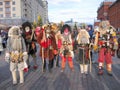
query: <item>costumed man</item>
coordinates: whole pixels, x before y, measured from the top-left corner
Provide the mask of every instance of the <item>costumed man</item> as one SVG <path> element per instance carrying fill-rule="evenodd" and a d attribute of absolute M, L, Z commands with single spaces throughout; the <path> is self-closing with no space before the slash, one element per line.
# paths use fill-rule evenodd
<path fill-rule="evenodd" d="M 42 59 L 43 64 L 42 67 L 42 71 L 45 72 L 47 68 L 46 69 L 47 65 L 46 67 L 47 62 L 47 58 L 49 62 L 48 69 L 49 67 L 49 72 L 52 72 L 53 63 L 55 52 L 57 52 L 57 47 L 56 43 L 55 34 L 51 29 L 51 26 L 49 25 L 44 25 L 42 28 L 44 29 L 40 30 L 40 33 L 37 39 L 37 41 L 40 45 L 40 56 Z"/>
<path fill-rule="evenodd" d="M 98 75 L 103 75 L 103 71 L 104 61 L 106 62 L 106 67 L 108 75 L 112 76 L 112 56 L 117 48 L 118 42 L 117 42 L 115 29 L 114 27 L 110 25 L 110 22 L 106 20 L 107 21 L 101 21 L 98 28 L 98 32 L 96 34 L 95 39 L 94 50 L 98 49 L 97 48 L 97 45 L 99 50 L 99 55 L 98 59 L 99 67 Z"/>
<path fill-rule="evenodd" d="M 28 55 L 26 51 L 25 41 L 24 40 L 22 36 L 21 35 L 20 28 L 18 26 L 14 26 L 10 28 L 8 33 L 7 48 L 5 56 L 5 60 L 10 63 L 10 70 L 12 74 L 13 82 L 13 84 L 17 84 L 17 72 L 16 72 L 18 69 L 20 78 L 20 83 L 24 83 L 24 74 L 23 70 L 24 70 L 26 63 L 27 58 L 28 60 Z"/>
<path fill-rule="evenodd" d="M 62 36 L 61 34 L 62 45 L 60 49 L 60 52 L 62 60 L 62 65 L 61 66 L 62 68 L 61 72 L 63 72 L 65 68 L 66 60 L 68 60 L 68 63 L 71 70 L 74 71 L 73 60 L 72 59 L 73 51 L 73 47 L 71 33 L 71 27 L 69 25 L 65 24 L 66 25 L 63 25 L 61 32 Z"/>
<path fill-rule="evenodd" d="M 83 26 L 79 32 L 76 39 L 78 43 L 78 61 L 80 64 L 81 73 L 89 74 L 88 73 L 88 66 L 90 58 L 89 59 L 90 56 L 89 55 L 90 51 L 89 53 L 89 47 L 90 41 L 89 40 L 90 36 L 88 32 L 87 31 L 84 26 Z"/>
<path fill-rule="evenodd" d="M 62 44 L 61 37 L 61 33 L 57 24 L 55 23 L 54 22 L 51 26 L 51 30 L 55 33 L 55 37 L 57 46 L 57 50 L 56 54 L 58 55 L 55 55 L 55 59 L 56 61 L 55 66 L 59 67 L 59 59 L 60 49 Z"/>
<path fill-rule="evenodd" d="M 22 24 L 23 32 L 23 37 L 25 40 L 27 50 L 28 54 L 28 58 L 29 57 L 27 61 L 28 67 L 29 69 L 30 67 L 30 60 L 29 62 L 30 55 L 31 55 L 34 61 L 34 66 L 32 67 L 36 70 L 38 66 L 37 67 L 36 54 L 37 50 L 36 47 L 36 42 L 35 44 L 36 40 L 35 36 L 36 38 L 34 31 L 33 32 L 31 23 L 27 22 L 26 22 Z"/>

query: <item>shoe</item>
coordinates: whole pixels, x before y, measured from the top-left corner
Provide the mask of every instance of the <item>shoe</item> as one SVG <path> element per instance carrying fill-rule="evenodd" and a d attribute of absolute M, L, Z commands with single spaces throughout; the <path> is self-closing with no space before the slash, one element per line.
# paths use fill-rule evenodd
<path fill-rule="evenodd" d="M 13 81 L 13 85 L 16 85 L 17 83 L 17 81 Z"/>
<path fill-rule="evenodd" d="M 39 66 L 35 65 L 32 67 L 36 70 L 38 67 Z"/>
<path fill-rule="evenodd" d="M 43 72 L 46 72 L 46 69 L 43 69 Z"/>
<path fill-rule="evenodd" d="M 64 72 L 63 68 L 62 70 L 61 68 L 61 72 Z"/>
<path fill-rule="evenodd" d="M 100 69 L 99 68 L 98 75 L 103 75 L 103 71 L 104 70 Z"/>
<path fill-rule="evenodd" d="M 28 65 L 28 69 L 30 69 L 30 67 L 32 66 Z"/>
<path fill-rule="evenodd" d="M 74 72 L 74 69 L 72 67 L 71 71 Z"/>
<path fill-rule="evenodd" d="M 112 72 L 108 72 L 106 73 L 110 76 L 114 76 L 112 74 Z"/>
<path fill-rule="evenodd" d="M 20 81 L 20 84 L 24 83 L 24 81 Z"/>

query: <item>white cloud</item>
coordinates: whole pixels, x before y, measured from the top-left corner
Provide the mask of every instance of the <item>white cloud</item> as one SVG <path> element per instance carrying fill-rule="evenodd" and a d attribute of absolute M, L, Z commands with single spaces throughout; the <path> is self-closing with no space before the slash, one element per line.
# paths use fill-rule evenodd
<path fill-rule="evenodd" d="M 77 3 L 82 1 L 80 0 L 49 0 L 48 3 L 52 4 L 57 5 L 61 3 L 66 3 L 70 2 Z"/>
<path fill-rule="evenodd" d="M 49 20 L 52 22 L 57 22 L 71 20 L 69 19 L 73 18 L 73 21 L 82 22 L 94 22 L 94 18 L 95 19 L 97 15 L 97 11 L 96 13 L 98 7 L 102 0 L 96 1 L 98 0 L 83 0 L 85 1 L 81 0 L 49 0 L 48 3 L 49 7 L 48 12 L 49 16 Z"/>

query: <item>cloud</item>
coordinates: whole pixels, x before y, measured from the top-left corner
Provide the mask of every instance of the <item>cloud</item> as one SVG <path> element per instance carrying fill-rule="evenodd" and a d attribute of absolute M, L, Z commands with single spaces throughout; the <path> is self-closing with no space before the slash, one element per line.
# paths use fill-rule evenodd
<path fill-rule="evenodd" d="M 62 3 L 69 3 L 67 2 L 72 3 L 70 2 L 74 3 L 77 3 L 82 1 L 80 0 L 49 0 L 48 3 L 56 5 L 58 5 Z"/>
<path fill-rule="evenodd" d="M 57 22 L 70 20 L 72 17 L 73 21 L 82 22 L 94 22 L 94 20 L 97 16 L 97 12 L 96 12 L 99 6 L 99 4 L 104 0 L 91 0 L 93 1 L 89 0 L 83 0 L 85 1 L 81 0 L 50 0 L 48 1 L 48 5 L 49 9 L 48 7 L 49 20 L 52 22 Z"/>

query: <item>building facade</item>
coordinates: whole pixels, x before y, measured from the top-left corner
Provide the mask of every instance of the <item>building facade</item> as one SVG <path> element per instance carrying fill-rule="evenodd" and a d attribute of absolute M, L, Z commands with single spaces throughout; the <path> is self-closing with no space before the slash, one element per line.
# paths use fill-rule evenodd
<path fill-rule="evenodd" d="M 108 13 L 110 23 L 117 29 L 120 29 L 120 0 L 118 0 L 112 4 L 109 8 L 109 12 Z"/>
<path fill-rule="evenodd" d="M 0 0 L 0 22 L 1 24 L 12 25 L 21 25 L 23 22 L 28 21 L 30 22 L 37 21 L 37 17 L 40 16 L 41 16 L 43 24 L 48 23 L 48 2 L 45 0 Z"/>
<path fill-rule="evenodd" d="M 106 0 L 108 1 L 103 1 L 97 11 L 98 16 L 97 17 L 98 20 L 104 20 L 108 19 L 108 11 L 109 7 L 113 2 L 110 0 L 111 1 Z"/>

